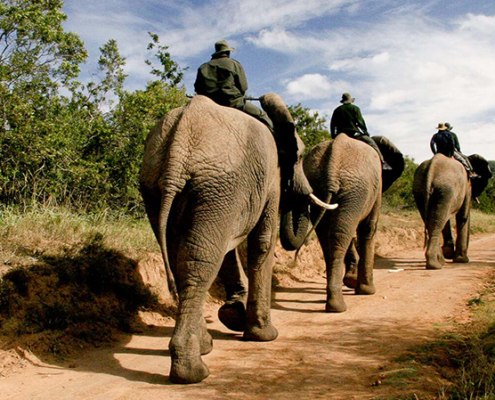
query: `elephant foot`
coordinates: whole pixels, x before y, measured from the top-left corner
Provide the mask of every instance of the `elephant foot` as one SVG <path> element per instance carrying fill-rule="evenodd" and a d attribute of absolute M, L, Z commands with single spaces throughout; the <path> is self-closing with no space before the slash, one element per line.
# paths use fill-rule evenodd
<path fill-rule="evenodd" d="M 445 260 L 443 254 L 440 252 L 436 254 L 429 256 L 426 257 L 426 269 L 429 270 L 437 270 L 442 269 L 443 265 L 445 264 Z"/>
<path fill-rule="evenodd" d="M 443 268 L 443 265 L 439 263 L 428 263 L 427 261 L 426 268 L 428 270 L 439 270 Z"/>
<path fill-rule="evenodd" d="M 340 298 L 334 298 L 327 300 L 325 311 L 328 313 L 337 313 L 344 312 L 348 309 L 342 297 L 340 295 Z"/>
<path fill-rule="evenodd" d="M 191 384 L 200 382 L 210 375 L 210 373 L 208 368 L 201 359 L 201 357 L 187 358 L 179 358 L 175 356 L 172 356 L 172 364 L 169 378 L 173 383 L 182 384 Z"/>
<path fill-rule="evenodd" d="M 452 246 L 443 246 L 442 248 L 442 252 L 445 259 L 447 259 L 452 260 L 454 257 L 454 247 Z"/>
<path fill-rule="evenodd" d="M 455 256 L 453 260 L 454 263 L 467 263 L 469 262 L 469 258 L 466 256 Z"/>
<path fill-rule="evenodd" d="M 356 288 L 358 284 L 357 279 L 357 272 L 356 267 L 355 265 L 351 265 L 345 275 L 343 280 L 343 284 L 348 287 L 352 289 Z"/>
<path fill-rule="evenodd" d="M 278 336 L 278 331 L 271 323 L 265 326 L 266 327 L 261 328 L 257 326 L 255 327 L 247 328 L 243 335 L 243 339 L 247 341 L 257 341 L 262 342 L 275 340 Z"/>
<path fill-rule="evenodd" d="M 357 279 L 356 277 L 346 277 L 348 276 L 344 277 L 343 282 L 344 285 L 349 288 L 354 289 L 358 286 Z"/>
<path fill-rule="evenodd" d="M 218 313 L 219 320 L 229 329 L 233 331 L 240 332 L 245 331 L 246 327 L 246 312 L 245 305 L 239 301 L 224 304 L 219 310 Z"/>
<path fill-rule="evenodd" d="M 367 284 L 369 285 L 364 284 L 359 284 L 356 288 L 355 290 L 355 294 L 358 295 L 372 295 L 376 293 L 376 290 L 374 285 L 372 284 Z"/>

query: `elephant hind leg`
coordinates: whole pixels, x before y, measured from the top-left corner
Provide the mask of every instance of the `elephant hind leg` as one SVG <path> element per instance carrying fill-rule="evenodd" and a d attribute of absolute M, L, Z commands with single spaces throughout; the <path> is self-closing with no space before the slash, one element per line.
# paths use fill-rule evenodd
<path fill-rule="evenodd" d="M 342 224 L 331 219 L 327 214 L 322 220 L 316 229 L 320 245 L 323 252 L 326 266 L 327 282 L 327 297 L 325 311 L 329 313 L 338 313 L 347 311 L 347 306 L 344 300 L 342 289 L 344 262 L 345 255 L 350 246 L 354 230 L 351 224 Z M 342 231 L 330 230 L 329 225 L 342 227 Z"/>
<path fill-rule="evenodd" d="M 374 238 L 377 227 L 381 202 L 378 200 L 367 218 L 360 223 L 357 230 L 358 238 L 357 242 L 358 246 L 359 259 L 358 266 L 358 280 L 355 292 L 358 295 L 373 295 L 376 291 L 373 281 L 374 253 Z"/>
<path fill-rule="evenodd" d="M 270 341 L 276 339 L 278 335 L 277 329 L 272 325 L 270 316 L 271 300 L 271 288 L 274 252 L 277 235 L 276 231 L 278 214 L 278 196 L 275 196 L 268 201 L 258 223 L 248 237 L 248 267 L 249 289 L 247 308 L 246 330 L 244 332 L 244 339 L 251 341 Z"/>
<path fill-rule="evenodd" d="M 470 218 L 469 211 L 470 206 L 468 201 L 461 209 L 456 216 L 456 226 L 457 232 L 456 245 L 454 257 L 454 263 L 468 263 L 469 259 L 467 254 L 468 250 L 469 240 Z"/>
<path fill-rule="evenodd" d="M 169 345 L 172 361 L 170 376 L 171 382 L 186 384 L 200 382 L 210 374 L 208 368 L 202 360 L 200 355 L 209 353 L 212 349 L 212 340 L 206 328 L 206 323 L 203 316 L 203 305 L 208 291 L 220 268 L 224 252 L 221 247 L 212 247 L 211 236 L 206 239 L 204 232 L 197 232 L 193 234 L 189 232 L 184 235 L 183 239 L 178 241 L 177 260 L 177 282 L 179 301 L 176 325 Z"/>

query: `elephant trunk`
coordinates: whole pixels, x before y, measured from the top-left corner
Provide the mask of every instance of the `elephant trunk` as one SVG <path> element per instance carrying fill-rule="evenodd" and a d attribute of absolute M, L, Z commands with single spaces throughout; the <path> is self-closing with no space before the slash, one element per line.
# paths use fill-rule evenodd
<path fill-rule="evenodd" d="M 306 237 L 309 225 L 310 214 L 309 209 L 309 203 L 298 201 L 296 206 L 291 205 L 289 202 L 285 201 L 282 205 L 281 212 L 280 235 L 281 244 L 285 250 L 292 251 L 301 247 Z"/>

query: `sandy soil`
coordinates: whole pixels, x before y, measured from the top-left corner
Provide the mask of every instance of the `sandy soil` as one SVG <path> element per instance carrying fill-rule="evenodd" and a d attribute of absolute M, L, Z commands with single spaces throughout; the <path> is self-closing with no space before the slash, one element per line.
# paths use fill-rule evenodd
<path fill-rule="evenodd" d="M 440 271 L 425 271 L 423 250 L 414 250 L 397 256 L 377 257 L 375 265 L 375 282 L 378 292 L 373 296 L 357 296 L 345 288 L 348 311 L 341 314 L 324 314 L 325 278 L 318 275 L 279 289 L 274 295 L 272 319 L 280 334 L 275 342 L 264 343 L 243 342 L 239 335 L 229 331 L 217 321 L 216 304 L 211 304 L 206 311 L 210 331 L 214 339 L 214 351 L 203 358 L 211 370 L 211 376 L 199 384 L 184 386 L 170 384 L 168 377 L 170 362 L 168 344 L 173 328 L 173 320 L 153 315 L 142 316 L 151 326 L 139 334 L 125 336 L 114 346 L 87 351 L 79 357 L 62 363 L 46 364 L 27 352 L 26 359 L 10 376 L 0 377 L 0 398 L 5 399 L 130 399 L 134 400 L 155 398 L 172 399 L 302 399 L 311 398 L 362 399 L 387 397 L 413 390 L 420 394 L 432 389 L 424 386 L 401 388 L 374 383 L 388 374 L 393 366 L 392 360 L 413 346 L 426 342 L 450 327 L 454 321 L 465 321 L 469 315 L 467 303 L 483 286 L 483 279 L 495 265 L 495 234 L 471 240 L 469 264 L 448 264 Z"/>

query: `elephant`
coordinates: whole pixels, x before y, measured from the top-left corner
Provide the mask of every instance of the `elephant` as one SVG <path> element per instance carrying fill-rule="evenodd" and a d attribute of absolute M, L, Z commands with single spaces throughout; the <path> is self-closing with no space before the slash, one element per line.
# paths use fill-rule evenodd
<path fill-rule="evenodd" d="M 278 135 L 274 137 L 266 125 L 237 109 L 221 106 L 204 96 L 196 96 L 186 105 L 170 111 L 151 131 L 147 139 L 139 178 L 141 191 L 149 221 L 160 246 L 171 292 L 177 292 L 178 304 L 176 324 L 169 345 L 172 360 L 170 378 L 173 383 L 194 383 L 202 381 L 209 375 L 209 369 L 200 357 L 212 350 L 212 338 L 208 333 L 202 312 L 206 294 L 218 274 L 226 284 L 227 302 L 219 311 L 220 320 L 231 329 L 243 331 L 243 339 L 254 341 L 272 341 L 279 335 L 270 318 L 272 270 L 281 193 L 289 192 L 297 198 L 298 191 L 288 191 L 283 182 L 291 182 L 291 187 L 309 187 L 302 168 L 303 143 L 297 134 L 290 112 L 277 94 L 267 94 L 260 98 L 262 106 L 272 119 Z M 276 140 L 289 142 L 297 152 L 296 161 L 284 168 L 284 158 L 292 155 L 277 154 Z M 248 284 L 247 290 L 236 249 L 245 240 L 249 249 L 247 270 Z"/>
<path fill-rule="evenodd" d="M 383 136 L 373 136 L 372 138 L 377 144 L 384 158 L 391 168 L 382 171 L 382 193 L 386 192 L 392 185 L 402 174 L 405 167 L 405 163 L 403 155 L 397 147 L 387 138 Z M 357 285 L 357 266 L 359 258 L 357 247 L 357 239 L 354 238 L 344 260 L 345 264 L 345 274 L 343 282 L 345 286 L 355 289 Z"/>
<path fill-rule="evenodd" d="M 470 180 L 463 165 L 451 157 L 438 153 L 428 160 L 421 163 L 415 172 L 413 183 L 413 193 L 417 207 L 425 225 L 426 269 L 433 270 L 441 269 L 445 263 L 445 259 L 452 259 L 457 263 L 469 263 L 468 253 L 471 200 L 479 196 L 487 186 L 492 174 L 487 161 L 479 155 L 475 154 L 468 157 L 474 171 L 478 176 Z M 450 221 L 455 215 L 456 221 L 456 241 L 454 246 Z M 443 238 L 443 246 L 441 247 L 440 238 L 441 234 Z"/>
<path fill-rule="evenodd" d="M 310 220 L 315 228 L 325 259 L 327 278 L 327 289 L 326 312 L 342 312 L 347 309 L 342 293 L 342 286 L 344 266 L 353 247 L 353 238 L 357 233 L 357 252 L 359 256 L 355 289 L 355 294 L 370 295 L 375 293 L 373 278 L 374 250 L 374 237 L 380 212 L 382 188 L 390 186 L 393 179 L 402 173 L 404 167 L 402 154 L 397 150 L 398 155 L 394 173 L 387 177 L 387 182 L 382 185 L 382 168 L 377 152 L 367 144 L 351 138 L 344 134 L 340 134 L 332 141 L 325 141 L 313 147 L 304 159 L 303 165 L 305 173 L 317 197 L 327 202 L 333 201 L 339 205 L 337 209 L 322 215 L 322 211 L 309 204 L 306 199 L 282 199 L 281 206 L 282 217 L 280 235 L 282 245 L 287 251 L 299 248 L 305 240 Z M 377 144 L 382 138 L 376 138 Z M 390 142 L 384 137 L 383 142 Z"/>

